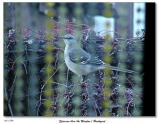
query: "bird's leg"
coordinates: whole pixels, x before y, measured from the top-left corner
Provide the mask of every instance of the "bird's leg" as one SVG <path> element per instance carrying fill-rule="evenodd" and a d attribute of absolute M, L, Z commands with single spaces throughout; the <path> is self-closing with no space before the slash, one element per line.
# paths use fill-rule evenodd
<path fill-rule="evenodd" d="M 85 76 L 83 74 L 81 77 L 81 82 L 84 82 L 85 80 Z"/>

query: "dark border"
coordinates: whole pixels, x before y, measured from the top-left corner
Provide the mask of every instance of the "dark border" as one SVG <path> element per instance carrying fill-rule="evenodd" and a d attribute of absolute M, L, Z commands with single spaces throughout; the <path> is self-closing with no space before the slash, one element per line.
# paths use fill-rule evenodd
<path fill-rule="evenodd" d="M 144 79 L 143 88 L 144 92 L 143 97 L 143 111 L 142 116 L 155 116 L 156 114 L 155 109 L 156 104 L 155 103 L 156 92 L 155 87 L 156 86 L 155 83 L 156 76 L 155 71 L 155 64 L 156 66 L 155 59 L 155 50 L 156 52 L 155 45 L 155 36 L 156 38 L 155 30 L 155 26 L 156 22 L 155 17 L 156 13 L 155 12 L 156 8 L 156 4 L 154 3 L 146 3 L 146 30 L 145 34 L 144 49 Z"/>

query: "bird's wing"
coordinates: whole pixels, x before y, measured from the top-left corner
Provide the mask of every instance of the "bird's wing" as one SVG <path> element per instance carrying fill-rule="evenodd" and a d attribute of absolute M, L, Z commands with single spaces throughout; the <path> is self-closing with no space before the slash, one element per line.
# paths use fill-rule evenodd
<path fill-rule="evenodd" d="M 89 62 L 88 60 L 88 64 L 97 65 L 98 66 L 105 65 L 105 63 L 97 57 L 93 56 L 91 56 Z"/>
<path fill-rule="evenodd" d="M 82 65 L 86 64 L 97 65 L 97 66 L 100 65 L 104 65 L 105 63 L 97 57 L 91 55 L 82 49 L 80 47 L 79 49 L 73 48 L 75 49 L 71 49 L 69 53 L 69 57 L 71 61 L 77 64 L 82 64 Z"/>
<path fill-rule="evenodd" d="M 86 62 L 90 59 L 90 55 L 82 49 L 80 48 L 72 48 L 74 49 L 70 49 L 69 52 L 69 57 L 71 61 L 77 64 L 86 64 Z"/>

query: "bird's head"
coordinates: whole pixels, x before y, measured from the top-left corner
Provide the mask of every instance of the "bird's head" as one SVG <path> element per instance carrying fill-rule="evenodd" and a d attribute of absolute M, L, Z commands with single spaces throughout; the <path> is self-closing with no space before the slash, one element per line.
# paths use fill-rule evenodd
<path fill-rule="evenodd" d="M 65 44 L 68 45 L 72 45 L 76 43 L 76 39 L 73 35 L 69 34 L 66 34 L 63 39 L 64 39 Z"/>

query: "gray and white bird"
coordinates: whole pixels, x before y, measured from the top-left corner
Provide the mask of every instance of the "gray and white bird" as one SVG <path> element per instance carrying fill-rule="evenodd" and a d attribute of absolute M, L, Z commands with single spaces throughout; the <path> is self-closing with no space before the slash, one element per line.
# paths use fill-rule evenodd
<path fill-rule="evenodd" d="M 89 74 L 90 73 L 109 67 L 110 68 L 113 70 L 115 70 L 127 73 L 134 73 L 134 71 L 129 70 L 125 69 L 121 69 L 117 67 L 115 67 L 105 63 L 97 57 L 92 55 L 81 48 L 76 39 L 73 35 L 69 34 L 68 34 L 63 37 L 66 47 L 65 45 L 64 55 L 64 59 L 67 66 L 69 70 L 70 70 L 79 76 L 81 76 L 81 77 Z"/>

